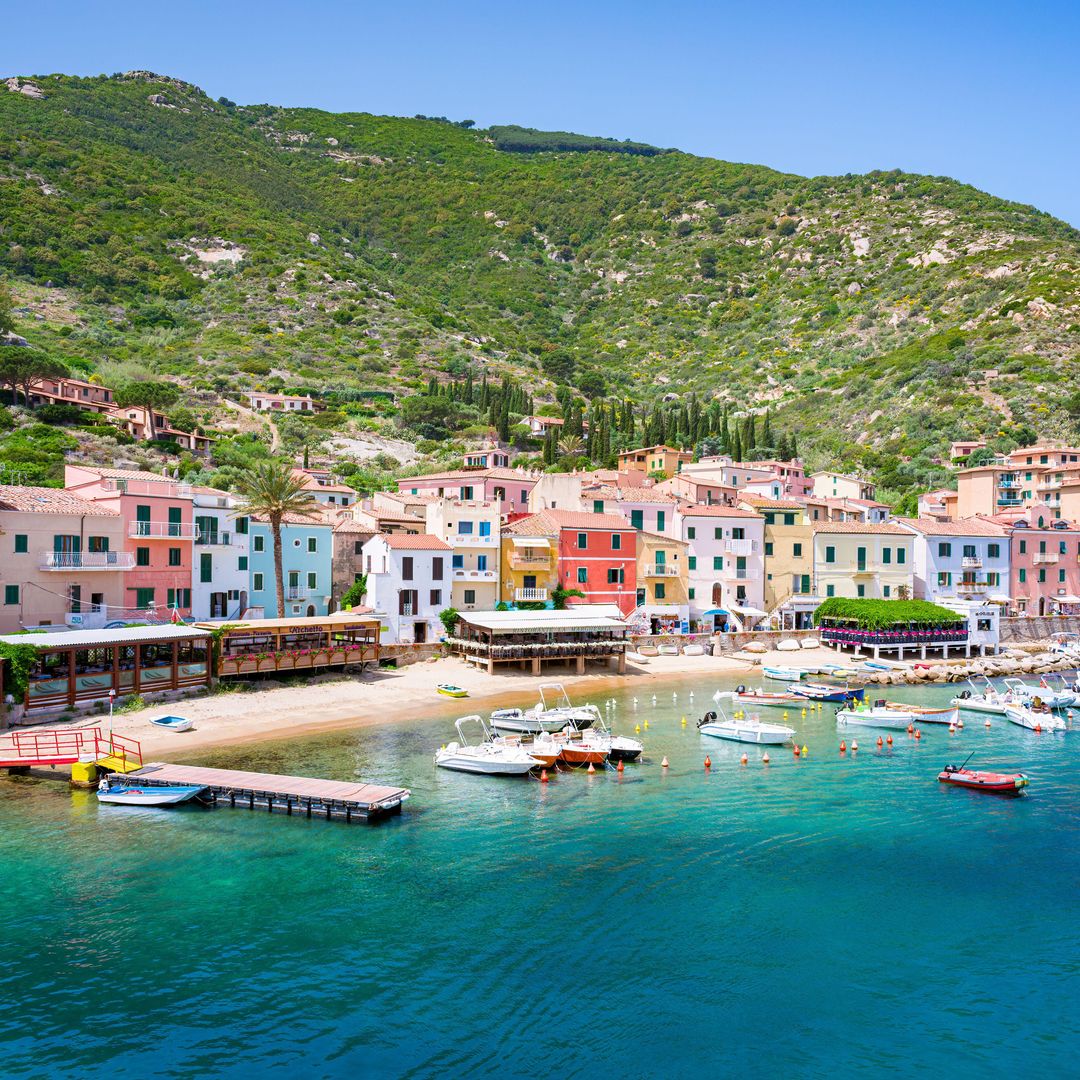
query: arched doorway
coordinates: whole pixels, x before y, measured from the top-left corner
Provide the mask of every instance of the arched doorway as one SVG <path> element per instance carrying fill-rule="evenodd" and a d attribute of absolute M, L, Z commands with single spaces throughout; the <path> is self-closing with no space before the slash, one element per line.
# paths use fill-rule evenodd
<path fill-rule="evenodd" d="M 307 617 L 312 617 L 316 614 L 314 605 L 309 604 L 307 607 L 306 612 Z"/>

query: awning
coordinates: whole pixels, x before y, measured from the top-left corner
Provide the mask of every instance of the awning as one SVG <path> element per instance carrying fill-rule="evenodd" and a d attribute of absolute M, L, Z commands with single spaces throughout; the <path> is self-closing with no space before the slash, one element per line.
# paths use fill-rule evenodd
<path fill-rule="evenodd" d="M 1008 595 L 1000 594 L 994 594 L 989 597 L 989 599 L 992 603 L 1001 604 L 1007 604 L 1011 603 L 1011 599 Z"/>
<path fill-rule="evenodd" d="M 512 536 L 511 541 L 515 547 L 531 548 L 550 547 L 550 542 L 548 538 L 542 537 Z"/>
<path fill-rule="evenodd" d="M 1080 604 L 1080 597 L 1068 594 L 1049 598 L 1054 602 L 1061 604 Z"/>
<path fill-rule="evenodd" d="M 740 615 L 756 617 L 763 617 L 767 615 L 767 612 L 753 607 L 745 607 L 737 605 L 733 605 L 733 610 Z"/>
<path fill-rule="evenodd" d="M 721 608 L 714 608 L 704 611 L 703 616 L 727 615 L 730 613 L 726 610 Z"/>

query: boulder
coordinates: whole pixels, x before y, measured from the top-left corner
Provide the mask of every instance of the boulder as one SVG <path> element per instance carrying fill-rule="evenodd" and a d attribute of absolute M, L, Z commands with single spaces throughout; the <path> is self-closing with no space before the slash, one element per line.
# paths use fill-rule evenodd
<path fill-rule="evenodd" d="M 751 642 L 743 646 L 742 651 L 747 653 L 758 654 L 764 654 L 769 651 L 766 645 L 760 642 Z"/>
<path fill-rule="evenodd" d="M 783 639 L 776 646 L 777 651 L 790 652 L 799 651 L 801 647 L 799 641 L 795 639 Z"/>
<path fill-rule="evenodd" d="M 820 647 L 820 641 L 816 638 L 803 638 L 800 646 L 804 649 L 815 649 Z"/>

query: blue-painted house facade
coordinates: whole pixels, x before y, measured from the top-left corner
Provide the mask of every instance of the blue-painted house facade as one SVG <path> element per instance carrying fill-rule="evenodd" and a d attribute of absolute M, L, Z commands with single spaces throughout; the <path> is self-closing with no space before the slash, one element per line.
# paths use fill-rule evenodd
<path fill-rule="evenodd" d="M 332 592 L 332 563 L 333 531 L 330 525 L 317 522 L 294 521 L 282 524 L 282 558 L 285 598 L 285 617 L 328 615 Z M 265 618 L 277 618 L 277 605 L 272 534 L 268 523 L 252 517 L 250 521 L 250 607 L 261 608 Z"/>

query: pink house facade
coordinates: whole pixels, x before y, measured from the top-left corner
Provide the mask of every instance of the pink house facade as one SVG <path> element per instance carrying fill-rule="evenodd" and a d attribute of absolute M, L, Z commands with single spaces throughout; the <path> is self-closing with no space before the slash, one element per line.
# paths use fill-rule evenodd
<path fill-rule="evenodd" d="M 190 616 L 193 555 L 193 544 L 196 534 L 193 513 L 193 493 L 190 487 L 171 478 L 147 472 L 69 465 L 65 467 L 65 488 L 83 499 L 103 505 L 118 512 L 121 518 L 124 550 L 132 555 L 133 567 L 125 574 L 123 608 L 128 611 L 153 614 L 166 619 L 175 608 L 181 616 Z"/>
<path fill-rule="evenodd" d="M 1033 507 L 1009 521 L 1011 577 L 1010 586 L 1011 608 L 1014 614 L 1033 616 L 1063 614 L 1080 614 L 1080 530 L 1070 523 L 1053 517 L 1053 511 L 1045 505 Z"/>
<path fill-rule="evenodd" d="M 399 492 L 414 495 L 427 493 L 466 502 L 481 501 L 499 501 L 501 513 L 527 513 L 529 509 L 529 495 L 542 474 L 512 469 L 490 468 L 461 470 L 412 477 L 397 480 Z"/>

